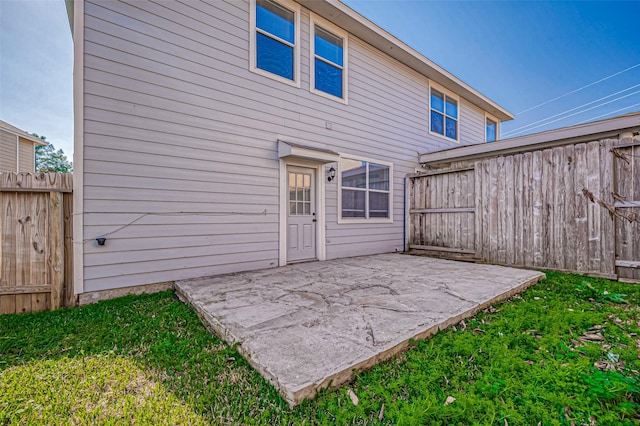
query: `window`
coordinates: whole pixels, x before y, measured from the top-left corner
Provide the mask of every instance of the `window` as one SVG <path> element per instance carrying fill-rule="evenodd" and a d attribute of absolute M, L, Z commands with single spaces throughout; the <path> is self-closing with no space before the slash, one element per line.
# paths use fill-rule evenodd
<path fill-rule="evenodd" d="M 442 91 L 436 89 L 432 87 L 430 91 L 430 132 L 436 134 L 443 136 L 456 141 L 458 140 L 458 100 Z"/>
<path fill-rule="evenodd" d="M 255 29 L 252 40 L 253 44 L 251 67 L 254 71 L 291 83 L 297 83 L 298 69 L 298 27 L 297 23 L 298 13 L 295 7 L 285 7 L 271 0 L 255 0 L 254 15 Z"/>
<path fill-rule="evenodd" d="M 340 207 L 342 219 L 352 219 L 381 220 L 387 222 L 392 220 L 391 203 L 391 187 L 392 165 L 375 162 L 342 158 L 340 165 L 341 189 L 341 200 Z"/>
<path fill-rule="evenodd" d="M 343 31 L 331 24 L 317 17 L 312 15 L 311 26 L 311 30 L 313 37 L 311 39 L 311 50 L 313 54 L 311 58 L 311 72 L 312 76 L 311 87 L 312 92 L 322 95 L 330 95 L 330 97 L 346 101 L 346 54 L 347 34 Z"/>
<path fill-rule="evenodd" d="M 486 142 L 492 142 L 497 140 L 498 136 L 498 124 L 497 120 L 494 120 L 488 117 L 486 117 L 486 125 L 485 129 L 486 133 Z"/>
<path fill-rule="evenodd" d="M 288 181 L 290 194 L 289 195 L 289 215 L 293 216 L 298 215 L 311 215 L 311 175 L 303 173 L 289 172 L 288 175 Z"/>

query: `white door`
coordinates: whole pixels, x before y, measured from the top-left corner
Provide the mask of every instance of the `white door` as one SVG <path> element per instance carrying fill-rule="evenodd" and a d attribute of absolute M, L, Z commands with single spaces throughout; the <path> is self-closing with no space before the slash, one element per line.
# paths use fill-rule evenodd
<path fill-rule="evenodd" d="M 315 169 L 309 168 L 288 166 L 287 171 L 288 194 L 287 205 L 288 209 L 287 216 L 287 261 L 291 262 L 316 259 L 316 226 Z"/>

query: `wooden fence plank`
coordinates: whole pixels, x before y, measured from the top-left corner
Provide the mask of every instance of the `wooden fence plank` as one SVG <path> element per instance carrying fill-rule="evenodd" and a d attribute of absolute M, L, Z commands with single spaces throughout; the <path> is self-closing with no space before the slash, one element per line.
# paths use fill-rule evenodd
<path fill-rule="evenodd" d="M 474 220 L 475 220 L 474 227 L 474 239 L 473 246 L 475 250 L 475 256 L 478 258 L 482 258 L 482 241 L 484 237 L 483 235 L 482 218 L 482 208 L 483 204 L 482 199 L 482 162 L 478 160 L 475 164 L 474 173 L 474 195 L 473 202 L 475 207 Z"/>
<path fill-rule="evenodd" d="M 491 194 L 491 183 L 490 160 L 484 160 L 482 163 L 481 185 L 482 189 L 482 259 L 487 262 L 491 260 L 489 255 L 491 242 L 490 238 L 491 232 L 490 212 Z"/>
<path fill-rule="evenodd" d="M 466 248 L 475 250 L 475 241 L 476 231 L 475 233 L 476 225 L 475 208 L 476 186 L 476 179 L 475 170 L 471 170 L 466 172 L 468 179 L 468 188 L 465 206 L 474 208 L 473 214 L 466 215 L 467 219 L 467 227 L 466 238 L 467 240 L 465 246 Z"/>
<path fill-rule="evenodd" d="M 601 257 L 600 272 L 604 274 L 615 274 L 615 226 L 613 214 L 601 207 L 601 236 L 600 240 L 601 244 Z M 612 148 L 613 146 L 613 141 L 609 139 L 600 142 L 600 199 L 609 206 L 613 205 L 613 176 L 614 172 Z"/>
<path fill-rule="evenodd" d="M 15 286 L 16 278 L 16 233 L 17 197 L 15 193 L 4 193 L 0 199 L 2 202 L 0 213 L 3 217 L 2 228 L 1 254 L 2 258 L 0 274 L 0 286 Z M 16 299 L 15 295 L 4 295 L 0 297 L 0 314 L 15 313 L 16 309 Z"/>
<path fill-rule="evenodd" d="M 589 263 L 589 248 L 588 215 L 589 211 L 588 200 L 583 194 L 583 188 L 587 188 L 587 161 L 586 144 L 577 144 L 574 149 L 575 167 L 574 187 L 575 193 L 574 199 L 575 211 L 575 226 L 576 244 L 575 248 L 576 266 L 576 271 L 582 273 L 587 272 Z"/>
<path fill-rule="evenodd" d="M 68 307 L 75 306 L 77 303 L 77 299 L 74 293 L 73 282 L 74 275 L 73 274 L 73 194 L 66 193 L 63 195 L 64 233 L 63 237 L 64 239 L 64 295 L 63 306 Z"/>
<path fill-rule="evenodd" d="M 462 217 L 460 213 L 455 213 L 450 215 L 453 220 L 450 220 L 450 226 L 453 227 L 452 232 L 452 246 L 456 248 L 463 248 L 461 235 L 462 231 Z M 463 177 L 461 173 L 455 173 L 450 176 L 450 183 L 453 179 L 453 188 L 454 192 L 453 197 L 453 208 L 459 208 L 462 204 L 462 191 L 467 188 L 465 184 L 463 189 Z"/>
<path fill-rule="evenodd" d="M 515 184 L 514 156 L 505 156 L 505 202 L 504 211 L 505 221 L 504 236 L 505 258 L 505 264 L 510 265 L 515 265 L 515 241 L 516 237 L 515 232 L 515 213 L 514 209 L 515 205 L 515 196 L 514 192 Z"/>
<path fill-rule="evenodd" d="M 600 241 L 601 233 L 601 207 L 595 203 L 589 201 L 588 206 L 588 210 L 589 258 L 588 270 L 591 272 L 599 272 L 601 268 L 600 266 L 601 258 L 601 245 Z M 599 142 L 592 142 L 587 144 L 587 189 L 597 197 L 600 195 L 600 157 Z"/>
<path fill-rule="evenodd" d="M 493 158 L 489 160 L 489 199 L 489 210 L 488 214 L 490 243 L 489 246 L 489 252 L 487 258 L 489 262 L 498 262 L 498 220 L 497 212 L 498 210 L 498 198 L 499 194 L 498 189 L 498 176 L 497 159 Z"/>
<path fill-rule="evenodd" d="M 523 265 L 523 251 L 522 240 L 523 236 L 522 205 L 523 198 L 522 183 L 522 154 L 513 156 L 514 180 L 513 197 L 513 215 L 514 225 L 513 244 L 512 265 Z"/>
<path fill-rule="evenodd" d="M 543 207 L 542 180 L 543 166 L 542 151 L 534 151 L 532 154 L 532 167 L 533 187 L 532 196 L 533 216 L 532 220 L 533 224 L 533 266 L 538 267 L 544 266 L 543 245 Z"/>
<path fill-rule="evenodd" d="M 631 175 L 630 179 L 632 183 L 633 196 L 633 200 L 640 200 L 640 145 L 636 141 L 636 145 L 627 149 L 629 153 L 632 166 Z M 637 222 L 633 225 L 631 238 L 635 243 L 632 251 L 633 259 L 640 260 L 640 224 Z M 640 269 L 636 269 L 633 274 L 633 276 L 636 281 L 640 281 Z M 640 208 L 638 208 L 632 211 L 637 214 L 640 215 Z"/>
<path fill-rule="evenodd" d="M 64 278 L 64 236 L 63 225 L 64 223 L 62 194 L 58 192 L 49 192 L 49 262 L 51 286 L 51 296 L 50 305 L 51 311 L 62 307 Z"/>
<path fill-rule="evenodd" d="M 523 199 L 522 203 L 523 231 L 522 243 L 523 247 L 523 265 L 529 267 L 534 266 L 533 257 L 533 249 L 534 245 L 533 234 L 533 176 L 531 171 L 532 165 L 532 156 L 530 151 L 522 155 L 522 189 Z"/>
<path fill-rule="evenodd" d="M 500 264 L 506 264 L 506 235 L 507 231 L 506 226 L 506 182 L 505 157 L 499 157 L 497 160 L 497 188 L 498 194 L 497 217 L 498 234 L 497 237 L 497 253 L 496 262 Z"/>
<path fill-rule="evenodd" d="M 562 171 L 564 178 L 565 193 L 562 196 L 565 207 L 565 219 L 562 221 L 563 225 L 563 238 L 564 244 L 562 251 L 564 258 L 564 268 L 570 270 L 576 270 L 577 266 L 576 259 L 576 251 L 573 249 L 576 245 L 576 224 L 575 201 L 576 192 L 575 189 L 575 165 L 576 163 L 574 151 L 574 145 L 569 145 L 564 148 L 564 160 Z"/>
<path fill-rule="evenodd" d="M 566 160 L 564 157 L 564 147 L 555 147 L 553 150 L 552 170 L 553 178 L 553 203 L 550 210 L 550 225 L 552 229 L 550 233 L 552 236 L 551 241 L 553 249 L 552 267 L 558 269 L 564 269 L 564 260 L 563 237 L 566 220 L 565 215 L 565 203 L 566 193 L 564 173 L 564 164 Z"/>
<path fill-rule="evenodd" d="M 23 194 L 26 196 L 17 197 L 16 204 L 17 211 L 16 222 L 16 278 L 15 283 L 16 287 L 21 287 L 33 283 L 31 275 L 32 262 L 31 258 L 32 246 L 31 242 L 32 238 L 33 219 L 31 214 L 34 209 L 36 198 L 31 194 Z M 18 313 L 31 311 L 31 295 L 16 294 L 16 304 L 15 311 Z"/>

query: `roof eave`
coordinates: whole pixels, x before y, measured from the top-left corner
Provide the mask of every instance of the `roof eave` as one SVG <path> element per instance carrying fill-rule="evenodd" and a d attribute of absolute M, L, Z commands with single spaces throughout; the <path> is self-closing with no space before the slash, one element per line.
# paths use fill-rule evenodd
<path fill-rule="evenodd" d="M 305 7 L 346 30 L 350 33 L 366 42 L 430 79 L 459 95 L 502 121 L 510 120 L 514 118 L 513 114 L 447 71 L 442 68 L 417 51 L 338 0 L 296 0 Z"/>
<path fill-rule="evenodd" d="M 638 112 L 589 123 L 572 126 L 493 142 L 466 146 L 419 155 L 419 163 L 427 165 L 456 161 L 466 161 L 479 159 L 491 156 L 503 155 L 533 151 L 553 147 L 616 137 L 620 134 L 631 131 L 640 131 L 640 112 Z"/>

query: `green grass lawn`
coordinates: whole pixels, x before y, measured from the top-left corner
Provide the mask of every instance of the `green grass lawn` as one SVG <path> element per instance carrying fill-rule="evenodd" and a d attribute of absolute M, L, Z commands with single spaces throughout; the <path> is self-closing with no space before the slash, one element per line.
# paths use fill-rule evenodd
<path fill-rule="evenodd" d="M 192 310 L 177 300 L 173 292 L 122 298 L 85 307 L 43 313 L 0 316 L 0 424 L 384 424 L 427 425 L 486 424 L 505 425 L 640 424 L 640 307 L 640 285 L 627 285 L 611 281 L 550 272 L 547 279 L 514 299 L 496 306 L 425 341 L 417 342 L 408 352 L 357 376 L 351 384 L 322 394 L 292 410 L 273 388 L 255 372 L 237 352 L 206 331 Z M 358 396 L 358 406 L 354 406 L 349 391 Z"/>

